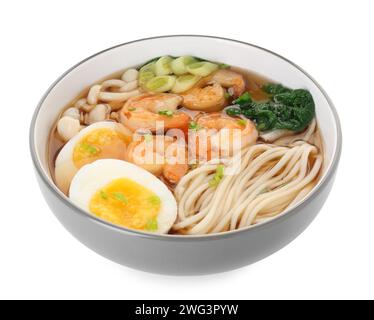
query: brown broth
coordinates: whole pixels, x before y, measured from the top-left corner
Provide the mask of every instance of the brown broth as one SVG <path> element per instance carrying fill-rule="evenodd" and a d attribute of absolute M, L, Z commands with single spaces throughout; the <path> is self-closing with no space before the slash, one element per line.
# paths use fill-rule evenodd
<path fill-rule="evenodd" d="M 246 81 L 246 90 L 251 94 L 252 98 L 256 101 L 260 101 L 267 100 L 269 97 L 265 92 L 261 90 L 262 86 L 267 83 L 273 82 L 275 82 L 270 79 L 251 71 L 244 69 L 236 67 L 231 67 L 230 69 L 239 73 L 243 75 Z"/>

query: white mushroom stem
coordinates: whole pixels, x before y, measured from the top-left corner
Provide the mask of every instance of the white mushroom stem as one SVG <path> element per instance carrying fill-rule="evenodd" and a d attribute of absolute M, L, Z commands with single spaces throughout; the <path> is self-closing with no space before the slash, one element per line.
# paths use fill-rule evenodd
<path fill-rule="evenodd" d="M 63 116 L 65 116 L 73 118 L 79 120 L 80 118 L 80 113 L 78 109 L 73 107 L 66 109 L 65 112 L 64 111 Z"/>
<path fill-rule="evenodd" d="M 128 69 L 123 73 L 122 77 L 121 77 L 123 81 L 127 82 L 131 82 L 138 79 L 138 71 L 135 69 Z"/>
<path fill-rule="evenodd" d="M 98 101 L 99 94 L 101 89 L 101 85 L 100 85 L 96 84 L 98 85 L 93 85 L 90 89 L 87 98 L 87 102 L 91 105 L 96 105 Z"/>
<path fill-rule="evenodd" d="M 80 125 L 80 121 L 76 119 L 67 116 L 63 116 L 58 122 L 57 125 L 57 131 L 60 136 L 64 141 L 68 141 L 69 140 L 79 132 L 81 127 Z"/>
<path fill-rule="evenodd" d="M 81 110 L 85 112 L 90 112 L 95 106 L 96 105 L 85 104 L 85 105 L 81 107 Z"/>
<path fill-rule="evenodd" d="M 101 89 L 103 92 L 106 88 L 115 87 L 119 88 L 125 86 L 126 84 L 126 82 L 122 80 L 116 79 L 105 80 L 101 85 Z"/>
<path fill-rule="evenodd" d="M 87 100 L 86 98 L 83 98 L 79 99 L 79 100 L 75 102 L 74 107 L 79 109 L 83 107 L 83 106 L 87 104 Z"/>
<path fill-rule="evenodd" d="M 137 89 L 129 92 L 117 92 L 100 92 L 99 95 L 99 99 L 102 101 L 108 102 L 115 101 L 125 101 L 132 97 L 140 94 L 140 91 Z"/>
<path fill-rule="evenodd" d="M 90 124 L 101 121 L 105 120 L 107 116 L 110 112 L 110 107 L 106 104 L 98 104 L 89 112 L 87 120 L 88 124 Z"/>
<path fill-rule="evenodd" d="M 134 90 L 137 89 L 138 85 L 138 80 L 134 80 L 132 81 L 127 83 L 121 87 L 119 89 L 120 92 L 129 92 Z"/>

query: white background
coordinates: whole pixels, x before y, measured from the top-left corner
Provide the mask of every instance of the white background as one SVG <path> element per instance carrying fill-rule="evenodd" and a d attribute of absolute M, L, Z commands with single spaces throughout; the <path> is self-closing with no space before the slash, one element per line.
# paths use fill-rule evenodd
<path fill-rule="evenodd" d="M 1 1 L 0 8 L 0 97 L 1 162 L 0 185 L 0 298 L 110 298 L 127 299 L 208 298 L 212 299 L 315 298 L 374 298 L 374 211 L 373 207 L 374 85 L 373 12 L 372 1 L 192 1 L 185 2 L 171 1 L 16 1 Z M 228 273 L 199 277 L 172 277 L 143 273 L 113 263 L 92 252 L 77 241 L 59 224 L 43 200 L 35 179 L 28 148 L 28 129 L 32 114 L 39 99 L 53 81 L 68 68 L 85 57 L 113 45 L 140 38 L 159 35 L 184 33 L 215 35 L 250 42 L 267 48 L 287 57 L 308 71 L 326 90 L 334 102 L 341 118 L 344 139 L 343 152 L 336 182 L 328 200 L 317 218 L 307 230 L 288 246 L 270 257 L 253 265 Z"/>

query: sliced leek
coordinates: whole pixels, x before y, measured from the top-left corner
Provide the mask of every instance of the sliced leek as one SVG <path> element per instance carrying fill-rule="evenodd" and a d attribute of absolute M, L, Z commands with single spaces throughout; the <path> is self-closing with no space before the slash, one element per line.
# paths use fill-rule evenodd
<path fill-rule="evenodd" d="M 163 56 L 158 59 L 155 64 L 155 74 L 158 76 L 160 76 L 172 74 L 172 70 L 170 65 L 173 60 L 173 58 L 169 56 Z"/>
<path fill-rule="evenodd" d="M 177 75 L 180 75 L 188 73 L 187 68 L 188 65 L 197 61 L 194 57 L 190 56 L 182 56 L 178 58 L 177 58 L 172 61 L 170 65 L 173 73 Z"/>
<path fill-rule="evenodd" d="M 155 77 L 155 62 L 151 62 L 143 66 L 139 71 L 139 85 L 143 87 L 149 80 Z"/>
<path fill-rule="evenodd" d="M 145 85 L 146 90 L 153 92 L 164 92 L 168 91 L 172 89 L 176 81 L 176 77 L 174 76 L 156 76 L 148 81 Z"/>
<path fill-rule="evenodd" d="M 187 75 L 182 75 L 177 78 L 174 85 L 171 90 L 174 93 L 181 93 L 186 91 L 192 88 L 201 78 L 200 76 L 190 75 L 192 74 L 185 74 Z"/>
<path fill-rule="evenodd" d="M 197 62 L 187 65 L 187 71 L 192 74 L 195 75 L 204 77 L 207 76 L 218 69 L 218 65 L 210 62 L 204 61 L 200 62 Z"/>

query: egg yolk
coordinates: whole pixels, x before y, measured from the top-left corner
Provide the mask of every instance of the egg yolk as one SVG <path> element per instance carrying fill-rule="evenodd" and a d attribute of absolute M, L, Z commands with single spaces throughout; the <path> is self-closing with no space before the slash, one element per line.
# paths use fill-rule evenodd
<path fill-rule="evenodd" d="M 128 178 L 121 178 L 112 181 L 97 192 L 91 199 L 89 205 L 89 211 L 103 219 L 115 224 L 133 229 L 150 231 L 154 231 L 158 229 L 157 221 L 157 217 L 161 207 L 161 200 L 157 195 L 147 188 Z"/>
<path fill-rule="evenodd" d="M 118 159 L 123 160 L 125 159 L 126 145 L 130 142 L 131 138 L 122 134 L 115 130 L 107 128 L 100 128 L 90 132 L 79 141 L 74 148 L 73 153 L 73 161 L 76 167 L 79 168 L 86 164 L 87 164 L 99 159 Z"/>

